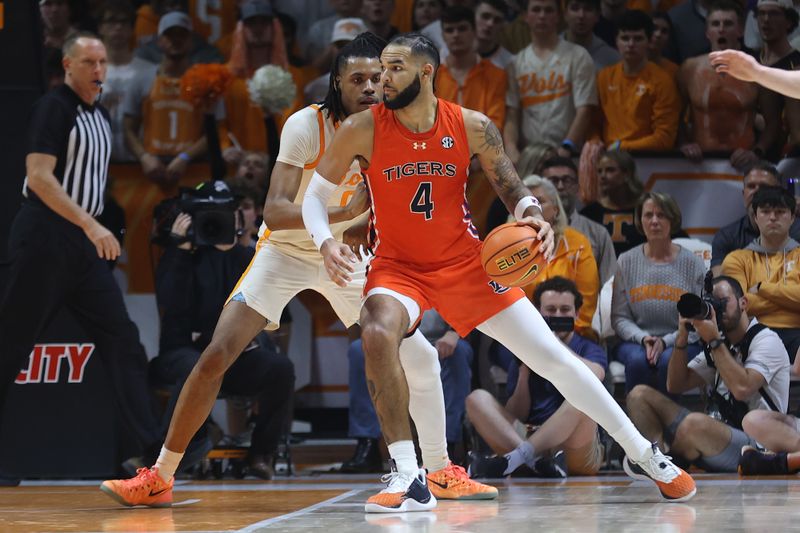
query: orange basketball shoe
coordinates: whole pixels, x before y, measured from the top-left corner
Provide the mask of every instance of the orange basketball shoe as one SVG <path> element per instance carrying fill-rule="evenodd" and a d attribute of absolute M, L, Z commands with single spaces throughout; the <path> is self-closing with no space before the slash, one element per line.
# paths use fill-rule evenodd
<path fill-rule="evenodd" d="M 462 467 L 449 462 L 446 467 L 427 475 L 429 489 L 437 499 L 448 500 L 489 500 L 497 498 L 498 490 L 494 487 L 472 480 Z"/>
<path fill-rule="evenodd" d="M 690 499 L 696 494 L 696 486 L 692 477 L 683 470 L 672 463 L 669 456 L 665 456 L 654 443 L 651 449 L 641 461 L 634 461 L 627 456 L 622 460 L 624 472 L 631 477 L 638 480 L 651 480 L 656 484 L 663 498 L 671 502 L 682 502 Z"/>
<path fill-rule="evenodd" d="M 436 507 L 437 500 L 431 493 L 427 484 L 424 470 L 420 469 L 416 475 L 394 471 L 381 477 L 381 481 L 388 485 L 385 489 L 369 498 L 365 505 L 365 513 L 401 513 L 413 511 L 428 511 Z"/>
<path fill-rule="evenodd" d="M 107 480 L 101 484 L 100 489 L 121 504 L 127 506 L 145 505 L 151 507 L 171 507 L 173 499 L 172 492 L 174 478 L 168 483 L 163 481 L 156 467 L 151 469 L 145 468 L 138 468 L 136 477 L 124 480 Z"/>

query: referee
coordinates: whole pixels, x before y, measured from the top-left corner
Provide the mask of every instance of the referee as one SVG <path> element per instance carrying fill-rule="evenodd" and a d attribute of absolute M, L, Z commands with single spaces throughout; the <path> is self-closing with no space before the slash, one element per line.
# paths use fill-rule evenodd
<path fill-rule="evenodd" d="M 35 103 L 29 125 L 29 147 L 26 159 L 27 176 L 23 188 L 24 202 L 13 223 L 9 239 L 10 265 L 6 291 L 0 305 L 0 417 L 7 397 L 8 389 L 27 360 L 36 341 L 61 306 L 68 307 L 94 341 L 113 386 L 120 414 L 130 435 L 142 451 L 160 445 L 160 431 L 150 403 L 147 382 L 147 357 L 139 341 L 138 331 L 128 315 L 119 289 L 106 262 L 120 256 L 120 246 L 115 236 L 94 218 L 102 213 L 111 143 L 109 117 L 106 110 L 96 103 L 106 74 L 106 50 L 101 41 L 91 34 L 81 33 L 67 40 L 62 49 L 66 83 L 46 94 Z"/>

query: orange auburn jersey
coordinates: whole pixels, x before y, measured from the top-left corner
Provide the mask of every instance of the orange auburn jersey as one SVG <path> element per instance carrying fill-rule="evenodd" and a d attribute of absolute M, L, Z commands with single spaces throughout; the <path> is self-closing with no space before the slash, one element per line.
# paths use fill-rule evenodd
<path fill-rule="evenodd" d="M 471 155 L 461 107 L 438 98 L 437 116 L 434 125 L 429 131 L 421 133 L 411 132 L 398 121 L 393 111 L 381 104 L 371 107 L 374 120 L 374 144 L 366 176 L 372 203 L 372 249 L 376 257 L 382 257 L 412 264 L 425 270 L 432 270 L 476 254 L 480 249 L 480 241 L 472 220 L 465 194 Z"/>

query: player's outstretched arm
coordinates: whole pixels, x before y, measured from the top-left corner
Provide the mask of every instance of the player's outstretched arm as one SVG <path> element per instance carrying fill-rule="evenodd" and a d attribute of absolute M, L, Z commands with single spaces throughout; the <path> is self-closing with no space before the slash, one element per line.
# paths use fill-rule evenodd
<path fill-rule="evenodd" d="M 487 177 L 500 198 L 519 223 L 529 225 L 539 230 L 539 238 L 542 242 L 540 249 L 548 258 L 552 257 L 554 245 L 552 228 L 542 217 L 542 213 L 537 200 L 531 195 L 529 190 L 523 185 L 513 164 L 505 152 L 501 133 L 489 118 L 481 113 L 475 111 L 463 109 L 464 119 L 471 152 L 477 156 Z"/>
<path fill-rule="evenodd" d="M 301 206 L 294 202 L 301 184 L 303 172 L 303 168 L 279 161 L 275 165 L 271 174 L 270 185 L 263 213 L 265 223 L 271 231 L 291 229 L 304 229 Z M 328 216 L 331 223 L 343 222 L 355 218 L 369 208 L 368 195 L 365 187 L 361 186 L 345 207 L 327 207 Z"/>
<path fill-rule="evenodd" d="M 351 279 L 350 274 L 354 271 L 352 266 L 356 261 L 356 257 L 348 246 L 335 240 L 330 229 L 330 220 L 328 216 L 327 205 L 331 195 L 355 158 L 368 160 L 371 155 L 373 132 L 372 113 L 368 110 L 349 117 L 342 123 L 321 160 L 305 193 L 302 206 L 302 217 L 305 226 L 321 253 L 328 275 L 338 285 L 344 287 Z"/>
<path fill-rule="evenodd" d="M 734 50 L 724 50 L 710 53 L 710 60 L 712 65 L 718 73 L 728 74 L 744 81 L 755 82 L 767 88 L 792 98 L 800 98 L 800 71 L 783 70 L 764 66 L 758 63 L 755 58 L 743 52 Z"/>

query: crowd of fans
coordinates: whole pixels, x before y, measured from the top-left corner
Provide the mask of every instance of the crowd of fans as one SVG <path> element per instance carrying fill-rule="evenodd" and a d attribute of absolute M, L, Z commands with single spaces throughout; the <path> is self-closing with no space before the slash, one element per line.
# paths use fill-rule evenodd
<path fill-rule="evenodd" d="M 277 65 L 290 73 L 298 92 L 290 108 L 273 116 L 278 131 L 287 116 L 306 105 L 323 100 L 330 87 L 328 69 L 339 48 L 365 30 L 386 38 L 414 29 L 437 44 L 443 58 L 434 83 L 437 96 L 485 113 L 502 132 L 506 151 L 557 233 L 555 258 L 525 290 L 545 317 L 557 317 L 550 326 L 602 381 L 612 359 L 624 363 L 629 412 L 640 430 L 685 460 L 715 471 L 735 470 L 739 447 L 762 437 L 788 405 L 790 369 L 796 371 L 800 340 L 800 234 L 796 202 L 775 165 L 800 151 L 800 102 L 714 72 L 707 53 L 728 48 L 747 50 L 763 64 L 791 70 L 800 66 L 798 11 L 790 0 L 659 0 L 220 0 L 211 3 L 192 0 L 40 0 L 47 73 L 51 84 L 59 83 L 59 46 L 76 31 L 97 31 L 108 49 L 109 68 L 101 99 L 113 118 L 113 161 L 140 164 L 143 177 L 170 191 L 193 161 L 204 158 L 209 147 L 202 120 L 209 110 L 217 120 L 221 152 L 232 171 L 228 183 L 242 201 L 242 236 L 233 248 L 197 250 L 186 242 L 166 252 L 160 265 L 158 299 L 163 314 L 161 352 L 154 362 L 154 377 L 175 389 L 184 381 L 215 320 L 207 311 L 223 304 L 225 294 L 253 253 L 256 217 L 261 213 L 276 140 L 263 110 L 249 99 L 246 82 L 261 65 Z M 497 456 L 473 455 L 473 474 L 505 475 L 522 470 L 545 476 L 595 473 L 604 455 L 596 424 L 566 403 L 550 384 L 519 363 L 503 346 L 492 347 L 492 358 L 507 376 L 506 404 L 485 390 L 472 390 L 473 347 L 435 315 L 423 318 L 426 337 L 439 349 L 448 414 L 447 441 L 456 447 L 466 418 Z M 698 163 L 705 157 L 726 157 L 742 177 L 746 215 L 715 234 L 711 260 L 716 318 L 691 324 L 674 309 L 682 293 L 702 293 L 706 268 L 701 259 L 672 240 L 683 236 L 680 208 L 669 195 L 644 191 L 634 156 L 657 151 Z M 222 387 L 260 397 L 251 465 L 262 478 L 273 475 L 268 464 L 278 441 L 268 432 L 285 427 L 293 372 L 272 340 L 263 338 Z M 350 348 L 350 433 L 360 444 L 342 471 L 380 470 L 379 427 L 364 384 L 363 353 L 357 340 Z M 180 97 L 180 78 L 192 64 L 210 62 L 227 64 L 236 79 L 214 110 L 197 109 Z M 744 403 L 746 416 L 690 413 L 676 402 L 684 392 L 709 385 L 724 401 Z M 612 336 L 602 336 L 593 324 L 603 286 L 613 282 L 611 305 Z M 507 220 L 505 209 L 498 203 L 488 211 L 487 230 Z M 597 194 L 580 190 L 584 165 L 596 176 Z M 178 217 L 171 233 L 184 236 L 190 220 Z M 788 438 L 774 447 L 792 453 L 797 440 Z M 551 452 L 545 460 L 529 461 L 533 450 Z M 757 323 L 768 328 L 749 336 Z M 723 349 L 713 343 L 724 335 Z M 200 280 L 216 279 L 208 288 Z"/>

